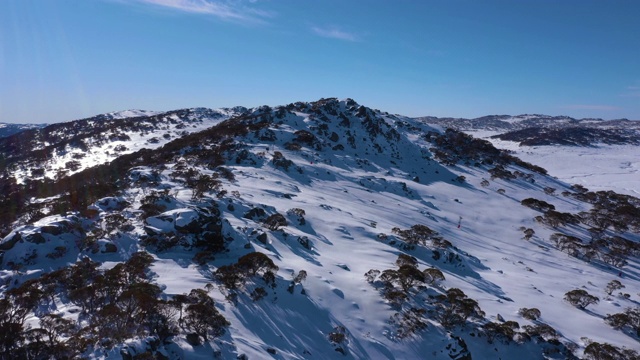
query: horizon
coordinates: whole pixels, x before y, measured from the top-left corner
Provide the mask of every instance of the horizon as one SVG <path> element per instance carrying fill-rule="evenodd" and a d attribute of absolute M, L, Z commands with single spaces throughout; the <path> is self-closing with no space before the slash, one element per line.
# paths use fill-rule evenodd
<path fill-rule="evenodd" d="M 558 114 L 522 113 L 524 114 L 487 114 L 475 117 L 438 116 L 427 115 L 419 116 L 407 116 L 408 117 L 417 119 L 431 117 L 439 119 L 469 120 L 473 120 L 485 117 L 496 116 L 508 116 L 512 117 L 527 116 L 569 117 L 578 120 L 590 120 L 588 119 L 607 121 L 623 120 L 632 121 L 640 121 L 640 119 L 618 118 L 610 118 L 582 117 L 576 118 L 568 115 Z M 0 121 L 0 125 L 47 125 L 70 122 L 88 119 L 102 115 L 131 111 L 154 112 L 160 114 L 185 109 L 189 109 L 204 108 L 213 110 L 226 108 L 229 109 L 238 106 L 245 106 L 243 105 L 233 105 L 231 106 L 224 106 L 215 108 L 200 106 L 186 108 L 184 107 L 158 111 L 150 109 L 126 109 L 91 115 L 85 117 L 46 123 L 12 123 Z M 274 107 L 285 106 L 289 104 L 281 104 L 276 105 L 268 104 L 264 104 L 246 108 L 250 109 L 261 106 L 267 106 Z M 321 99 L 332 98 L 330 97 L 326 97 L 311 101 L 304 101 L 302 102 L 311 103 Z M 355 99 L 352 99 L 358 104 L 373 109 L 373 108 L 359 102 Z M 387 112 L 394 115 L 406 116 L 400 113 L 393 113 Z M 382 112 L 386 112 L 384 109 L 374 109 Z M 135 116 L 126 116 L 129 117 L 137 117 Z"/>
<path fill-rule="evenodd" d="M 363 3 L 330 0 L 302 5 L 294 0 L 95 0 L 79 2 L 41 2 L 30 0 L 7 0 L 0 3 L 0 123 L 32 124 L 65 122 L 128 109 L 163 111 L 192 107 L 277 106 L 299 101 L 311 102 L 324 97 L 351 98 L 368 107 L 412 117 L 476 118 L 493 114 L 538 114 L 587 118 L 640 120 L 640 69 L 635 62 L 640 56 L 640 26 L 634 16 L 640 12 L 640 2 L 622 1 L 611 4 L 592 0 L 558 2 L 550 0 L 516 2 L 493 0 L 478 4 L 471 0 L 386 3 L 380 0 Z"/>

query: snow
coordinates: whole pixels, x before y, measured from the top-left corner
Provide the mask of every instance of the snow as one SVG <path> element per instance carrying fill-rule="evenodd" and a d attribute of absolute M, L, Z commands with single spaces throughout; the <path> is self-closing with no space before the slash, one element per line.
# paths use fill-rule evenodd
<path fill-rule="evenodd" d="M 514 155 L 525 161 L 538 165 L 548 170 L 549 174 L 564 182 L 571 184 L 581 184 L 592 191 L 607 190 L 612 190 L 619 193 L 640 197 L 640 147 L 632 145 L 613 145 L 601 144 L 591 147 L 565 146 L 520 146 L 515 142 L 489 138 L 496 132 L 479 131 L 469 133 L 476 137 L 483 138 L 493 143 L 495 147 L 513 151 Z"/>
<path fill-rule="evenodd" d="M 43 176 L 32 176 L 28 166 L 19 166 L 13 174 L 19 184 L 28 178 L 46 178 L 57 179 L 58 172 L 66 171 L 66 175 L 71 175 L 91 167 L 107 163 L 122 155 L 129 154 L 142 149 L 156 149 L 183 135 L 204 130 L 217 124 L 236 114 L 244 108 L 237 107 L 235 108 L 207 109 L 201 108 L 190 109 L 192 114 L 183 118 L 170 112 L 163 112 L 140 110 L 126 110 L 95 116 L 110 120 L 131 118 L 158 116 L 162 118 L 159 125 L 155 126 L 143 118 L 139 120 L 139 125 L 148 125 L 151 130 L 147 130 L 135 132 L 131 131 L 122 132 L 129 139 L 112 139 L 106 140 L 99 137 L 86 139 L 89 143 L 86 151 L 80 149 L 69 144 L 65 145 L 64 149 L 53 152 L 46 162 L 37 165 L 44 170 Z M 76 168 L 69 167 L 69 163 L 77 163 Z M 41 148 L 51 144 L 42 143 Z M 87 126 L 91 126 L 91 119 Z"/>
<path fill-rule="evenodd" d="M 141 110 L 135 109 L 126 110 L 113 112 L 111 112 L 104 115 L 114 119 L 121 119 L 133 117 L 152 116 L 162 113 L 162 112 L 155 111 Z"/>
<path fill-rule="evenodd" d="M 150 269 L 168 297 L 213 283 L 212 271 L 253 250 L 267 254 L 279 267 L 276 289 L 261 301 L 254 302 L 243 292 L 235 306 L 227 302 L 218 287 L 209 293 L 232 325 L 226 335 L 201 347 L 193 347 L 177 337 L 175 353 L 190 359 L 207 359 L 215 349 L 228 359 L 244 353 L 251 359 L 267 358 L 266 348 L 278 349 L 276 359 L 342 358 L 327 340 L 327 334 L 339 324 L 348 330 L 347 359 L 450 359 L 447 347 L 456 342 L 442 327 L 430 320 L 427 329 L 412 338 L 397 340 L 389 320 L 395 311 L 362 275 L 371 269 L 392 269 L 397 255 L 406 251 L 377 238 L 380 233 L 391 235 L 394 227 L 406 229 L 416 224 L 428 225 L 454 244 L 460 263 L 434 258 L 431 251 L 422 247 L 406 252 L 419 260 L 419 269 L 434 266 L 442 270 L 446 278 L 441 289 L 460 288 L 484 310 L 488 319 L 495 320 L 498 316 L 524 324 L 535 324 L 517 314 L 522 307 L 541 309 L 541 321 L 558 330 L 562 342 L 576 344 L 580 352 L 586 345 L 582 337 L 639 350 L 637 340 L 607 326 L 602 317 L 637 304 L 640 291 L 640 263 L 633 257 L 619 279 L 618 270 L 587 263 L 556 250 L 548 237 L 556 231 L 533 221 L 538 212 L 520 205 L 522 199 L 534 197 L 554 204 L 559 211 L 577 212 L 590 209 L 588 205 L 558 194 L 578 182 L 592 190 L 611 189 L 637 196 L 639 189 L 640 147 L 559 148 L 555 147 L 519 148 L 510 143 L 491 140 L 499 147 L 514 150 L 516 156 L 547 169 L 556 178 L 533 174 L 535 182 L 491 180 L 489 186 L 479 184 L 489 176 L 483 168 L 460 166 L 445 167 L 432 160 L 424 160 L 424 143 L 414 132 L 406 132 L 395 142 L 378 137 L 375 142 L 385 150 L 378 152 L 359 136 L 355 150 L 346 145 L 344 151 L 287 150 L 282 147 L 303 124 L 314 123 L 307 112 L 299 111 L 288 115 L 278 127 L 272 127 L 279 137 L 275 144 L 252 139 L 245 144 L 257 160 L 256 165 L 230 162 L 227 166 L 235 175 L 235 181 L 223 180 L 223 188 L 236 197 L 218 201 L 226 223 L 225 231 L 235 236 L 228 253 L 216 254 L 216 260 L 198 267 L 191 260 L 195 251 L 175 249 L 154 253 L 155 261 Z M 192 200 L 188 189 L 169 179 L 170 170 L 163 170 L 158 188 L 171 187 L 176 195 L 175 208 L 145 220 L 148 226 L 167 233 L 189 224 L 198 217 L 196 206 L 216 199 L 213 194 L 200 202 Z M 531 345 L 488 344 L 486 338 L 455 330 L 455 334 L 463 338 L 475 358 L 538 359 L 543 357 Z M 289 225 L 278 231 L 268 231 L 266 245 L 252 238 L 253 230 L 266 231 L 260 223 L 243 217 L 244 211 L 259 206 L 270 214 L 296 208 L 305 210 L 305 225 L 298 224 L 288 215 Z M 602 300 L 582 311 L 563 301 L 564 293 L 573 289 L 585 289 Z M 631 298 L 605 295 L 605 285 L 618 278 Z M 132 204 L 128 209 L 137 209 L 146 190 L 132 187 L 121 196 Z M 288 172 L 274 166 L 270 159 L 276 149 L 295 164 Z M 93 148 L 82 166 L 107 161 L 106 148 Z M 17 231 L 28 234 L 64 218 L 52 216 Z M 309 277 L 290 294 L 285 290 L 296 272 L 306 270 Z M 105 198 L 93 208 L 111 212 L 121 198 Z M 133 239 L 131 247 L 110 256 L 123 259 L 140 246 Z M 143 146 L 144 137 L 125 142 L 132 151 Z M 521 226 L 536 230 L 532 240 L 524 240 Z M 345 140 L 345 131 L 331 122 L 327 133 L 336 132 Z M 142 233 L 143 220 L 131 217 L 136 233 Z M 310 250 L 299 245 L 297 239 L 304 236 L 311 241 Z M 568 227 L 564 231 L 584 237 L 584 229 Z M 131 176 L 152 175 L 146 169 L 136 169 Z M 544 187 L 557 188 L 555 196 L 543 193 Z M 453 181 L 458 175 L 465 175 L 466 183 Z M 119 358 L 117 351 L 102 357 Z M 425 131 L 433 129 L 417 123 Z M 357 123 L 351 131 L 361 131 Z"/>

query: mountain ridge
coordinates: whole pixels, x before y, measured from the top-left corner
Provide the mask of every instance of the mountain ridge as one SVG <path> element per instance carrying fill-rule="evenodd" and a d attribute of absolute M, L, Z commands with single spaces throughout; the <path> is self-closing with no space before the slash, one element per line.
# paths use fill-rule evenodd
<path fill-rule="evenodd" d="M 84 332 L 66 336 L 42 335 L 47 339 L 73 349 L 82 340 L 85 345 L 80 353 L 92 358 L 163 356 L 167 358 L 351 358 L 417 358 L 426 354 L 435 359 L 501 358 L 560 359 L 608 352 L 632 359 L 637 335 L 612 329 L 604 320 L 609 314 L 636 307 L 640 280 L 637 268 L 638 225 L 632 218 L 640 203 L 635 197 L 593 192 L 553 179 L 543 169 L 520 160 L 486 142 L 454 130 L 445 131 L 415 119 L 373 110 L 348 99 L 328 98 L 314 102 L 248 109 L 204 128 L 175 138 L 54 179 L 30 179 L 21 184 L 3 176 L 1 261 L 2 295 L 23 300 L 15 289 L 48 290 L 47 269 L 61 269 L 68 277 L 96 262 L 95 279 L 117 275 L 121 269 L 132 283 L 83 281 L 86 286 L 109 295 L 92 302 L 66 286 L 54 287 L 54 295 L 38 298 L 39 303 L 66 319 L 83 319 Z M 120 314 L 134 288 L 151 290 L 153 308 L 176 311 L 146 314 L 141 320 L 144 326 L 132 328 Z M 584 289 L 602 300 L 584 311 L 562 299 L 573 289 Z M 216 309 L 204 331 L 193 315 L 197 309 L 212 309 Z M 28 311 L 23 320 L 37 329 L 44 313 Z M 605 290 L 608 283 L 619 278 L 628 296 Z M 169 327 L 161 332 L 149 319 L 163 319 Z M 15 343 L 24 351 L 30 343 L 26 337 Z M 525 310 L 536 308 L 542 313 L 530 319 Z M 615 212 L 615 218 L 630 217 L 622 223 L 608 220 Z M 597 221 L 602 232 L 589 235 Z M 122 328 L 108 327 L 123 320 Z M 614 249 L 628 249 L 623 257 Z M 107 334 L 115 341 L 99 341 Z"/>

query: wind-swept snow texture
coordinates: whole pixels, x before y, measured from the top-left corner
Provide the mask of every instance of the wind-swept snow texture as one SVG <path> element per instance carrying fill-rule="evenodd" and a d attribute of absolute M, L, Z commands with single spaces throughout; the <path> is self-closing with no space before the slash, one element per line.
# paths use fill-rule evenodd
<path fill-rule="evenodd" d="M 324 99 L 314 103 L 297 103 L 275 108 L 261 107 L 240 113 L 206 131 L 161 142 L 165 145 L 135 160 L 114 191 L 90 203 L 89 212 L 72 210 L 60 215 L 53 206 L 55 195 L 31 199 L 45 216 L 32 223 L 27 215 L 18 217 L 1 243 L 3 292 L 25 281 L 88 256 L 107 269 L 129 258 L 134 251 L 145 250 L 152 254 L 151 274 L 166 299 L 206 287 L 218 310 L 231 324 L 223 336 L 211 337 L 202 345 L 191 345 L 185 328 L 151 350 L 150 339 L 139 335 L 107 349 L 95 340 L 83 355 L 92 358 L 120 358 L 122 351 L 133 356 L 148 350 L 172 359 L 232 359 L 243 355 L 250 359 L 556 359 L 580 357 L 590 341 L 639 350 L 637 334 L 613 329 L 603 319 L 608 315 L 639 307 L 640 273 L 637 250 L 627 257 L 628 265 L 617 268 L 594 258 L 589 262 L 559 250 L 550 238 L 555 232 L 578 237 L 586 243 L 592 238 L 586 225 L 579 223 L 551 227 L 534 219 L 543 213 L 520 204 L 523 199 L 537 198 L 555 206 L 556 211 L 575 214 L 592 209 L 592 205 L 575 198 L 574 182 L 605 188 L 607 184 L 578 181 L 554 173 L 561 166 L 534 153 L 524 159 L 548 169 L 557 179 L 507 161 L 503 166 L 514 178 L 493 178 L 488 170 L 497 167 L 491 158 L 469 160 L 463 153 L 457 163 L 444 166 L 435 155 L 437 148 L 427 135 L 443 133 L 423 122 L 369 109 L 350 100 Z M 251 277 L 239 290 L 226 289 L 214 275 L 224 265 L 235 264 L 241 256 L 257 251 L 268 256 L 278 268 L 274 287 L 268 286 L 258 277 Z M 385 281 L 384 270 L 403 269 L 395 263 L 401 253 L 415 258 L 417 269 L 439 269 L 445 280 L 429 283 L 419 281 L 405 289 L 393 281 Z M 445 327 L 443 311 L 452 309 L 443 298 L 458 288 L 482 310 L 459 323 Z M 520 335 L 543 323 L 555 329 L 555 335 L 492 336 L 487 323 L 518 322 Z M 204 232 L 219 233 L 227 250 L 213 252 L 201 261 L 195 261 Z M 581 310 L 564 300 L 565 292 L 581 288 L 601 300 Z M 46 310 L 76 320 L 79 309 L 71 300 L 56 296 Z M 108 148 L 89 145 L 83 167 L 109 160 L 98 156 Z M 409 245 L 407 235 L 416 224 L 433 230 L 428 237 Z M 638 245 L 638 228 L 618 233 L 608 228 L 601 236 L 621 236 Z M 537 307 L 542 315 L 536 320 L 524 319 L 518 310 Z M 145 135 L 122 142 L 132 151 L 150 136 Z M 608 295 L 604 288 L 614 279 L 626 286 Z M 391 288 L 406 294 L 406 300 L 395 303 L 388 295 Z M 249 294 L 258 287 L 267 289 L 263 298 L 254 302 Z M 30 314 L 26 322 L 37 328 L 41 310 Z M 78 246 L 89 236 L 99 234 L 92 248 Z M 204 121 L 194 124 L 193 132 L 213 124 Z M 374 268 L 382 273 L 368 280 L 364 275 Z M 176 115 L 173 129 L 184 123 Z M 279 213 L 285 222 L 270 221 Z M 123 217 L 118 225 L 112 225 L 116 215 Z M 64 162 L 66 154 L 59 154 L 57 163 Z M 28 168 L 15 174 L 22 179 Z M 298 276 L 303 269 L 307 278 Z"/>

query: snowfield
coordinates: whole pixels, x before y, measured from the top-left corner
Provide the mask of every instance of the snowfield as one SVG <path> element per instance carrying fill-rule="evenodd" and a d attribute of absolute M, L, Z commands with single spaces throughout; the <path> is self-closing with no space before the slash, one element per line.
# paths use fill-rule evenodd
<path fill-rule="evenodd" d="M 612 190 L 619 193 L 631 195 L 636 197 L 640 196 L 640 147 L 632 145 L 614 145 L 600 144 L 590 147 L 566 146 L 519 146 L 516 142 L 491 139 L 490 136 L 498 134 L 493 131 L 468 131 L 472 136 L 485 139 L 493 143 L 498 148 L 513 151 L 514 155 L 526 161 L 543 167 L 548 170 L 549 174 L 568 184 L 579 184 L 595 191 L 602 190 Z"/>

